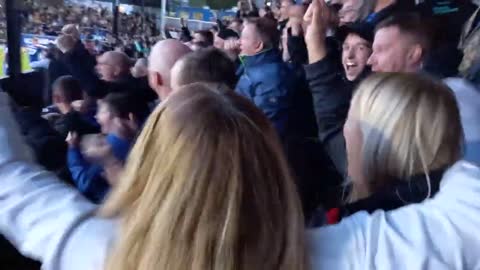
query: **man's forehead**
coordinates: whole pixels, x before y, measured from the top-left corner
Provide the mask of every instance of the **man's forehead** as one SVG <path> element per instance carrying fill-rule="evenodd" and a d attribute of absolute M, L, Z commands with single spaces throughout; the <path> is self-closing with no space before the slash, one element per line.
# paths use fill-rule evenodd
<path fill-rule="evenodd" d="M 345 39 L 344 44 L 353 44 L 351 43 L 357 44 L 361 44 L 369 46 L 373 45 L 372 44 L 371 42 L 365 39 L 358 34 L 356 33 L 349 33 Z"/>
<path fill-rule="evenodd" d="M 402 37 L 400 29 L 396 26 L 389 26 L 387 27 L 381 28 L 376 31 L 375 36 L 375 41 L 377 41 L 377 39 L 391 39 L 392 37 L 396 39 Z"/>

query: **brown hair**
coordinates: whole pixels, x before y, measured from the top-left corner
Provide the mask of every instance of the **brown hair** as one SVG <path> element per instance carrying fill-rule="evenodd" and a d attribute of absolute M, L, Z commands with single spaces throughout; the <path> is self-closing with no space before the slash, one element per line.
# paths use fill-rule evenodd
<path fill-rule="evenodd" d="M 391 16 L 387 18 L 378 24 L 375 30 L 375 32 L 381 29 L 391 27 L 397 27 L 401 33 L 406 34 L 412 37 L 414 41 L 420 45 L 423 51 L 423 56 L 426 56 L 426 53 L 430 50 L 431 46 L 432 38 L 432 34 L 431 27 L 423 21 L 420 15 L 416 13 L 400 13 Z"/>
<path fill-rule="evenodd" d="M 264 17 L 262 18 L 256 18 L 248 19 L 247 23 L 255 26 L 256 30 L 260 37 L 264 45 L 264 49 L 277 48 L 279 44 L 280 40 L 280 33 L 277 27 L 276 21 L 269 18 Z"/>
<path fill-rule="evenodd" d="M 111 217 L 121 214 L 121 231 L 107 263 L 107 270 L 129 270 L 133 269 L 152 270 L 164 269 L 175 270 L 203 269 L 220 270 L 303 270 L 307 268 L 303 215 L 296 188 L 274 129 L 262 112 L 246 99 L 231 91 L 218 91 L 205 84 L 192 84 L 178 90 L 161 103 L 149 118 L 129 157 L 124 174 L 102 208 L 102 215 Z"/>
<path fill-rule="evenodd" d="M 225 84 L 232 89 L 235 88 L 237 81 L 236 70 L 235 65 L 225 53 L 218 49 L 214 48 L 209 48 L 205 49 L 200 49 L 187 55 L 176 64 L 180 66 L 173 68 L 175 74 L 172 74 L 172 79 L 174 84 L 180 86 L 198 82 L 219 83 Z"/>
<path fill-rule="evenodd" d="M 59 77 L 57 80 L 56 79 L 52 85 L 52 89 L 57 93 L 63 96 L 65 102 L 71 103 L 71 102 L 82 99 L 82 96 L 83 92 L 79 81 L 72 76 L 68 75 L 67 75 Z"/>

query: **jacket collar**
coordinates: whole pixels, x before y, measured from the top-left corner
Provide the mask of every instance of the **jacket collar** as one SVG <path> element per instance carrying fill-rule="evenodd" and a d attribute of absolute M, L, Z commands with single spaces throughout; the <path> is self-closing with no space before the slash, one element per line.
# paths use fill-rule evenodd
<path fill-rule="evenodd" d="M 247 67 L 255 66 L 267 63 L 276 62 L 281 62 L 281 58 L 279 53 L 278 50 L 274 49 L 267 49 L 255 55 L 249 56 L 240 56 L 240 60 L 242 64 L 242 66 Z"/>
<path fill-rule="evenodd" d="M 396 209 L 412 203 L 419 203 L 435 195 L 439 189 L 441 180 L 446 169 L 446 167 L 429 173 L 430 183 L 430 194 L 426 175 L 417 175 L 412 177 L 407 180 L 394 180 L 392 185 L 375 193 L 369 197 L 350 204 L 348 204 L 341 208 L 341 216 L 345 217 L 360 211 L 366 211 L 370 213 L 374 212 L 376 210 L 383 210 L 387 211 Z"/>

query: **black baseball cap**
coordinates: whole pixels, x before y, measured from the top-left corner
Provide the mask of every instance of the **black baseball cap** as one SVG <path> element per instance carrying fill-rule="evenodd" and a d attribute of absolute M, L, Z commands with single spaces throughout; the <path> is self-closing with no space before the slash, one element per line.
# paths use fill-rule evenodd
<path fill-rule="evenodd" d="M 373 43 L 374 37 L 374 31 L 373 27 L 369 24 L 364 22 L 354 22 L 356 23 L 352 23 L 346 24 L 338 28 L 336 35 L 337 39 L 341 41 L 343 43 L 349 34 L 355 34 L 368 41 L 372 43 Z"/>
<path fill-rule="evenodd" d="M 221 29 L 218 33 L 218 37 L 222 39 L 226 40 L 230 38 L 237 38 L 238 40 L 239 36 L 235 31 L 231 29 L 226 28 L 228 29 Z"/>

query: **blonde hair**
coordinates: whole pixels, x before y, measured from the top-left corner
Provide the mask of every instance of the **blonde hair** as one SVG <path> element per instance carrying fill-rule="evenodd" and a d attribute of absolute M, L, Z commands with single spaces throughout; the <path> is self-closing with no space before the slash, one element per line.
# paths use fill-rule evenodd
<path fill-rule="evenodd" d="M 363 177 L 367 183 L 359 183 L 354 180 L 350 201 L 354 201 L 359 198 L 368 196 L 370 194 L 361 194 L 362 190 L 371 193 L 389 184 L 393 180 L 407 179 L 417 174 L 425 174 L 430 189 L 429 172 L 451 166 L 462 157 L 463 134 L 458 107 L 455 96 L 447 86 L 440 82 L 421 75 L 413 74 L 385 73 L 371 76 L 360 85 L 353 98 L 350 113 L 359 123 L 363 138 Z"/>
<path fill-rule="evenodd" d="M 304 224 L 302 211 L 296 189 L 274 130 L 263 114 L 247 100 L 231 91 L 217 91 L 204 84 L 192 84 L 179 89 L 161 104 L 151 115 L 131 153 L 123 176 L 101 210 L 103 216 L 111 217 L 120 214 L 122 219 L 121 232 L 106 266 L 107 270 L 130 270 L 134 269 L 151 270 L 165 269 L 172 270 L 204 269 L 231 270 L 301 270 L 306 269 L 306 259 L 304 243 Z"/>

